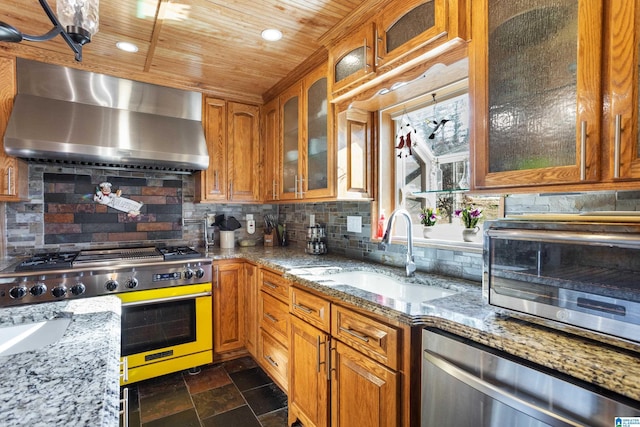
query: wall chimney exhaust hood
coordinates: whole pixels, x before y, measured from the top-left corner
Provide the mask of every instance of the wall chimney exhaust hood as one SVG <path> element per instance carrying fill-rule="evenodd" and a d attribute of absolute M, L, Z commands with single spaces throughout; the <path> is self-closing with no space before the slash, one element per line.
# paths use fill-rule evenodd
<path fill-rule="evenodd" d="M 5 150 L 9 155 L 39 161 L 49 161 L 112 167 L 185 171 L 203 170 L 208 167 L 209 159 L 202 124 L 202 94 L 133 81 L 28 60 L 17 59 L 18 90 L 4 139 Z"/>

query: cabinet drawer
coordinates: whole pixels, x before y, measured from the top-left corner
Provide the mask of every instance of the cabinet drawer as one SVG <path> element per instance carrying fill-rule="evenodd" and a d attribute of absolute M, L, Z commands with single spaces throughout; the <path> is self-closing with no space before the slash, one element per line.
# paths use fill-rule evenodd
<path fill-rule="evenodd" d="M 324 331 L 329 333 L 330 327 L 330 303 L 322 298 L 296 288 L 291 287 L 290 290 L 290 300 L 289 311 L 293 314 Z"/>
<path fill-rule="evenodd" d="M 259 360 L 261 365 L 264 369 L 281 387 L 287 393 L 288 381 L 287 377 L 288 373 L 288 350 L 268 333 L 263 330 L 260 333 L 260 356 Z"/>
<path fill-rule="evenodd" d="M 398 330 L 384 323 L 359 314 L 345 308 L 334 305 L 332 308 L 332 319 L 331 334 L 335 338 L 393 369 L 398 369 Z"/>
<path fill-rule="evenodd" d="M 283 302 L 264 292 L 261 292 L 260 318 L 262 328 L 268 332 L 282 344 L 286 347 L 288 342 L 288 319 L 289 315 L 288 310 L 288 306 Z"/>
<path fill-rule="evenodd" d="M 288 291 L 290 282 L 282 277 L 281 275 L 264 270 L 262 270 L 260 286 L 262 291 L 266 292 L 279 299 L 286 302 L 288 297 Z"/>

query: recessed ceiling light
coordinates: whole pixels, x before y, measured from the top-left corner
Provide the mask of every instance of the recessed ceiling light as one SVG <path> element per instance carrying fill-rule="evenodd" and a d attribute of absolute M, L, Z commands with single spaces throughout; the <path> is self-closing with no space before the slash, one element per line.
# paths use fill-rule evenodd
<path fill-rule="evenodd" d="M 280 30 L 274 29 L 264 29 L 261 34 L 262 38 L 268 41 L 277 41 L 281 39 L 282 37 L 282 33 Z"/>
<path fill-rule="evenodd" d="M 116 45 L 117 48 L 124 51 L 133 53 L 138 51 L 138 47 L 134 44 L 129 42 L 117 42 Z"/>

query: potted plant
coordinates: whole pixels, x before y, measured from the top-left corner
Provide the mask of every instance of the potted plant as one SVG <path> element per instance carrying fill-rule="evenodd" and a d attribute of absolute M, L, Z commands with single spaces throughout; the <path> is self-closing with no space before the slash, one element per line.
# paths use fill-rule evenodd
<path fill-rule="evenodd" d="M 475 234 L 479 232 L 478 222 L 482 216 L 482 209 L 469 205 L 455 211 L 455 216 L 461 218 L 464 226 L 463 235 L 463 240 L 469 242 L 473 241 Z"/>
<path fill-rule="evenodd" d="M 437 208 L 423 207 L 420 212 L 420 222 L 423 226 L 423 236 L 427 239 L 432 228 L 436 223 L 439 218 Z"/>

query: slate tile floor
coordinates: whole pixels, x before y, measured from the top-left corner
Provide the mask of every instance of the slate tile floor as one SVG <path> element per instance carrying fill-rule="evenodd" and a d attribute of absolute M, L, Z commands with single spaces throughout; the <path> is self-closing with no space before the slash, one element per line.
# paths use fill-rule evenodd
<path fill-rule="evenodd" d="M 186 371 L 155 378 L 129 386 L 130 410 L 130 427 L 283 427 L 287 425 L 287 396 L 270 379 L 251 357 L 244 358 L 203 367 L 199 374 L 191 375 Z"/>

